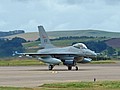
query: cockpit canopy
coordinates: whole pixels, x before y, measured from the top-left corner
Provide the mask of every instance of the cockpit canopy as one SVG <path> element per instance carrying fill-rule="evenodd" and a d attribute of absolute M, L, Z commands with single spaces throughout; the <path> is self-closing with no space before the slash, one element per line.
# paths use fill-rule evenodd
<path fill-rule="evenodd" d="M 87 49 L 86 45 L 82 43 L 77 43 L 72 46 L 79 49 Z"/>

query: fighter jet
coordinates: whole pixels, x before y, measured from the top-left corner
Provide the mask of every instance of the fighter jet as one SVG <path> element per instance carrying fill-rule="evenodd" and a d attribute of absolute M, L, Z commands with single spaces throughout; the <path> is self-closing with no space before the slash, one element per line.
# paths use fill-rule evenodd
<path fill-rule="evenodd" d="M 90 57 L 95 57 L 97 54 L 93 51 L 92 51 L 86 47 L 86 45 L 82 43 L 78 43 L 71 46 L 63 47 L 57 47 L 52 44 L 49 39 L 47 34 L 44 29 L 43 26 L 38 26 L 38 27 L 40 38 L 41 43 L 40 46 L 42 49 L 39 50 L 35 53 L 18 53 L 16 54 L 27 56 L 36 58 L 43 62 L 48 64 L 48 69 L 51 70 L 52 70 L 55 65 L 60 65 L 58 64 L 63 63 L 64 66 L 65 64 L 68 68 L 68 70 L 72 70 L 72 67 L 75 67 L 75 70 L 78 70 L 77 61 L 78 63 L 82 62 L 81 63 L 85 62 L 89 62 L 91 61 Z"/>

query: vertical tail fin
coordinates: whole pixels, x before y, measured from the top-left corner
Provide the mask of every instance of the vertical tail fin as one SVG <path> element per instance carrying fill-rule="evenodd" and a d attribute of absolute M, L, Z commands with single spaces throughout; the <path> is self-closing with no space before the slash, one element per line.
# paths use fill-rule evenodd
<path fill-rule="evenodd" d="M 42 48 L 54 48 L 55 46 L 51 44 L 50 40 L 49 40 L 48 36 L 43 27 L 44 26 L 38 26 L 39 33 L 40 37 L 41 45 Z"/>

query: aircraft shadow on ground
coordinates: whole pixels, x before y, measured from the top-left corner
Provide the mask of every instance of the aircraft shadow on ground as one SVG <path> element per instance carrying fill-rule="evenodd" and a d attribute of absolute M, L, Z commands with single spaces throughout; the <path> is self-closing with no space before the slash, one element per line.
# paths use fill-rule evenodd
<path fill-rule="evenodd" d="M 75 69 L 71 70 L 63 69 L 55 69 L 51 70 L 45 69 L 33 69 L 29 70 L 24 70 L 27 71 L 76 71 Z M 96 70 L 94 69 L 80 69 L 78 70 L 77 71 L 87 71 Z"/>

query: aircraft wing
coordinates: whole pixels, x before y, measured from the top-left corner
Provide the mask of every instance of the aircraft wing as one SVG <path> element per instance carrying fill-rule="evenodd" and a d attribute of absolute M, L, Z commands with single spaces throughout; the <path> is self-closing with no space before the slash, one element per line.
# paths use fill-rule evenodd
<path fill-rule="evenodd" d="M 46 56 L 59 55 L 69 55 L 80 56 L 76 53 L 68 52 L 60 52 L 62 53 L 58 52 L 53 52 L 55 53 L 15 53 L 15 54 L 23 56 Z"/>

